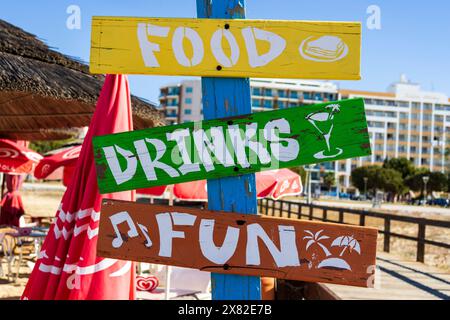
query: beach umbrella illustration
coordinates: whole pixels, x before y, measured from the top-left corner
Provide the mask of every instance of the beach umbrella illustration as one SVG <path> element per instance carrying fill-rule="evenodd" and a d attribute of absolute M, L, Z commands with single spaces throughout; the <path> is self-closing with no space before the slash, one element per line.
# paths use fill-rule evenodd
<path fill-rule="evenodd" d="M 344 254 L 346 250 L 349 250 L 351 253 L 353 250 L 359 254 L 361 254 L 361 250 L 359 242 L 351 236 L 340 236 L 333 241 L 331 245 L 333 247 L 343 247 L 343 249 L 340 254 L 341 257 Z"/>
<path fill-rule="evenodd" d="M 73 177 L 64 194 L 54 222 L 51 226 L 21 299 L 40 300 L 126 300 L 135 298 L 135 267 L 133 262 L 97 257 L 97 245 L 101 203 L 105 199 L 135 200 L 135 191 L 130 191 L 104 195 L 100 195 L 98 188 L 92 144 L 93 136 L 103 135 L 133 130 L 129 89 L 127 77 L 123 75 L 107 75 L 87 134 L 84 140 L 80 155 L 76 164 Z"/>

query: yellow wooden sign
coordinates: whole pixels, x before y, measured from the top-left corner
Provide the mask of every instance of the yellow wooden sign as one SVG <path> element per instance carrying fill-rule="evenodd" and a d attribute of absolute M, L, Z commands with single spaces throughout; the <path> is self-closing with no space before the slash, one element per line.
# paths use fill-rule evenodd
<path fill-rule="evenodd" d="M 355 80 L 360 79 L 361 24 L 353 22 L 328 22 L 264 20 L 153 18 L 105 17 L 94 17 L 92 25 L 92 39 L 90 69 L 91 73 L 176 75 L 222 77 L 259 77 L 317 79 L 332 79 Z"/>

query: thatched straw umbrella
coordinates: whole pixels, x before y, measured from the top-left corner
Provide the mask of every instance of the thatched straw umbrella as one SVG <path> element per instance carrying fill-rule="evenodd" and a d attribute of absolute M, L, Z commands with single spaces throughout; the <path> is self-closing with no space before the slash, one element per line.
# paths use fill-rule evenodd
<path fill-rule="evenodd" d="M 67 138 L 76 135 L 74 129 L 89 125 L 90 119 L 103 83 L 104 77 L 90 74 L 87 65 L 52 50 L 44 43 L 31 34 L 0 19 L 0 138 L 28 140 L 53 140 Z M 136 97 L 132 97 L 134 128 L 138 129 L 164 125 L 164 117 L 152 104 Z"/>

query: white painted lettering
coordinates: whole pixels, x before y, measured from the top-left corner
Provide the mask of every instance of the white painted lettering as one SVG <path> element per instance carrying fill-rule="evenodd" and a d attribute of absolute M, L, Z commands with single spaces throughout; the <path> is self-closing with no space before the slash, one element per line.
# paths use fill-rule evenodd
<path fill-rule="evenodd" d="M 196 220 L 196 216 L 190 214 L 184 213 L 173 212 L 171 213 L 165 213 L 157 214 L 156 216 L 159 232 L 160 245 L 159 256 L 164 257 L 172 257 L 172 243 L 174 238 L 184 239 L 186 234 L 182 231 L 177 231 L 173 230 L 173 226 L 193 226 Z"/>
<path fill-rule="evenodd" d="M 202 219 L 200 225 L 199 232 L 199 236 L 200 248 L 205 258 L 209 259 L 208 260 L 217 264 L 224 264 L 232 257 L 236 250 L 238 242 L 239 236 L 239 229 L 234 227 L 228 226 L 225 238 L 223 243 L 221 247 L 217 247 L 214 242 L 213 236 L 214 232 L 214 227 L 215 221 L 211 219 Z"/>
<path fill-rule="evenodd" d="M 200 64 L 203 59 L 204 55 L 204 49 L 202 40 L 199 35 L 196 31 L 190 28 L 186 27 L 180 27 L 175 30 L 172 41 L 173 52 L 178 63 L 183 66 L 187 67 L 191 67 Z M 183 40 L 185 36 L 191 43 L 193 48 L 193 56 L 190 60 L 186 55 L 183 45 Z"/>
<path fill-rule="evenodd" d="M 280 251 L 276 246 L 264 230 L 259 224 L 255 223 L 247 226 L 247 236 L 246 259 L 246 265 L 260 265 L 260 254 L 259 250 L 258 239 L 261 239 L 264 243 L 273 257 L 277 267 L 298 266 L 300 265 L 297 248 L 295 228 L 292 226 L 278 226 L 280 243 Z"/>
<path fill-rule="evenodd" d="M 160 67 L 159 63 L 154 53 L 160 51 L 160 47 L 158 44 L 150 42 L 148 39 L 148 36 L 167 37 L 170 30 L 170 27 L 162 27 L 144 23 L 139 23 L 137 30 L 138 38 L 144 63 L 146 67 Z"/>
<path fill-rule="evenodd" d="M 255 68 L 265 66 L 279 56 L 284 50 L 286 46 L 286 40 L 280 36 L 274 33 L 257 28 L 250 27 L 242 29 L 242 34 L 244 38 L 247 49 L 247 52 L 250 66 Z M 268 52 L 260 56 L 257 49 L 256 40 L 266 41 L 270 43 L 270 48 Z"/>
<path fill-rule="evenodd" d="M 154 168 L 158 168 L 166 172 L 172 178 L 178 177 L 181 175 L 175 169 L 166 164 L 159 161 L 163 156 L 166 151 L 166 146 L 161 140 L 155 139 L 144 139 L 136 141 L 134 143 L 138 156 L 140 162 L 145 174 L 148 181 L 152 181 L 157 180 L 157 176 Z M 146 143 L 150 143 L 154 146 L 156 154 L 155 159 L 151 159 Z"/>
<path fill-rule="evenodd" d="M 137 159 L 133 153 L 120 147 L 116 145 L 115 146 L 105 147 L 103 149 L 108 165 L 117 184 L 119 185 L 128 181 L 132 179 L 136 172 L 137 164 Z M 122 171 L 117 155 L 117 152 L 126 159 L 126 169 Z"/>

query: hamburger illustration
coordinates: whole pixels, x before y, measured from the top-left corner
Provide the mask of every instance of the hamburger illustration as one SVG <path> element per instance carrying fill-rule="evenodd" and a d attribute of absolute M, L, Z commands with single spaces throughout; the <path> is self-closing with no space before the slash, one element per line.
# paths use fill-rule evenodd
<path fill-rule="evenodd" d="M 304 40 L 300 46 L 299 51 L 303 58 L 314 61 L 323 62 L 332 62 L 340 60 L 347 56 L 348 52 L 348 47 L 346 43 L 340 38 L 335 36 L 311 36 Z"/>

